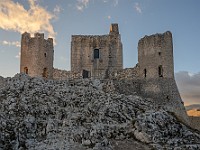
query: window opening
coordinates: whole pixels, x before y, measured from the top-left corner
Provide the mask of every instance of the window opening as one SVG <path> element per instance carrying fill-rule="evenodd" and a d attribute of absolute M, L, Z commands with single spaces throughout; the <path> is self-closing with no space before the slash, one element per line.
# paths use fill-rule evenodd
<path fill-rule="evenodd" d="M 99 49 L 94 49 L 94 59 L 99 59 L 100 58 L 99 55 Z"/>
<path fill-rule="evenodd" d="M 45 78 L 47 78 L 48 77 L 47 68 L 45 68 L 44 67 L 42 76 Z"/>
<path fill-rule="evenodd" d="M 24 73 L 27 74 L 28 74 L 28 68 L 26 66 L 24 69 Z"/>
<path fill-rule="evenodd" d="M 163 77 L 163 69 L 161 64 L 158 68 L 158 71 L 159 77 Z"/>
<path fill-rule="evenodd" d="M 145 68 L 144 70 L 144 75 L 145 79 L 147 75 L 147 70 Z"/>

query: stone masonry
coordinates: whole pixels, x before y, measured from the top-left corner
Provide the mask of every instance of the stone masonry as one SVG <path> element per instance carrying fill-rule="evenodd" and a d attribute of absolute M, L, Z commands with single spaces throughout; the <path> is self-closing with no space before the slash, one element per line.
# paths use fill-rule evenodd
<path fill-rule="evenodd" d="M 72 35 L 71 50 L 71 71 L 74 72 L 83 72 L 83 77 L 96 77 L 105 76 L 108 70 L 109 71 L 121 69 L 123 68 L 122 53 L 122 48 L 121 37 L 119 33 L 118 26 L 118 24 L 112 24 L 110 28 L 110 33 L 107 35 L 100 35 L 102 36 L 97 35 L 93 36 L 81 35 Z"/>
<path fill-rule="evenodd" d="M 44 34 L 36 33 L 35 33 L 34 37 L 31 37 L 29 33 L 25 32 L 26 33 L 22 34 L 21 45 L 21 55 L 20 72 L 23 73 L 29 74 L 31 76 L 39 76 L 47 78 L 52 78 L 53 76 L 53 61 L 54 51 L 53 44 L 53 40 L 52 38 L 44 39 Z"/>

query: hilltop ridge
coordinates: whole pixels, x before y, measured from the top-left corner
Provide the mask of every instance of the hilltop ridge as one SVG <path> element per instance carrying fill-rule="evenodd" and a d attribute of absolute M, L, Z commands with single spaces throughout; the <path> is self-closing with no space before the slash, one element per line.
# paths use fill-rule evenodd
<path fill-rule="evenodd" d="M 127 150 L 136 146 L 140 149 L 200 149 L 200 133 L 190 128 L 179 121 L 172 112 L 170 112 L 163 107 L 157 107 L 152 99 L 139 96 L 135 93 L 123 94 L 116 90 L 116 86 L 113 80 L 86 79 L 62 80 L 50 80 L 34 77 L 30 77 L 24 74 L 17 74 L 15 77 L 3 79 L 4 86 L 0 86 L 0 110 L 1 114 L 0 131 L 1 140 L 0 141 L 0 149 L 54 149 L 83 150 L 87 149 L 94 150 L 117 150 L 126 147 Z M 123 87 L 131 80 L 123 80 L 120 82 Z"/>

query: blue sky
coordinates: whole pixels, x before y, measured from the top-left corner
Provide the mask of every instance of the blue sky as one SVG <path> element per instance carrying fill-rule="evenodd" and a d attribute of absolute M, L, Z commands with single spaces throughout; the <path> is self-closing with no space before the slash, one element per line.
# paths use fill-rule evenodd
<path fill-rule="evenodd" d="M 19 72 L 19 67 L 20 61 L 19 57 L 20 47 L 21 33 L 27 31 L 31 33 L 38 32 L 44 32 L 46 37 L 54 37 L 56 45 L 54 47 L 55 52 L 54 61 L 54 67 L 67 70 L 70 70 L 70 49 L 71 35 L 76 34 L 93 34 L 97 35 L 106 34 L 109 32 L 109 27 L 111 23 L 118 23 L 123 44 L 124 68 L 130 67 L 134 67 L 137 62 L 137 44 L 140 38 L 149 35 L 157 33 L 162 33 L 169 30 L 173 35 L 175 72 L 187 72 L 191 78 L 192 77 L 200 72 L 200 18 L 200 1 L 196 0 L 0 0 L 0 76 L 12 76 Z"/>

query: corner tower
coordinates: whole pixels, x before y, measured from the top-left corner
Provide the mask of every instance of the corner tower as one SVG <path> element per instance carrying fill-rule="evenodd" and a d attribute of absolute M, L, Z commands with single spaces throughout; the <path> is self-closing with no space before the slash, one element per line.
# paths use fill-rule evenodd
<path fill-rule="evenodd" d="M 146 36 L 139 41 L 138 46 L 138 53 L 139 71 L 139 76 L 142 78 L 150 79 L 167 78 L 174 78 L 174 72 L 173 53 L 173 48 L 172 35 L 170 31 L 168 31 L 162 34 L 157 34 L 149 36 Z"/>
<path fill-rule="evenodd" d="M 152 99 L 158 108 L 161 106 L 165 108 L 167 111 L 172 112 L 180 119 L 186 123 L 188 123 L 188 120 L 186 112 L 175 81 L 174 76 L 173 48 L 172 36 L 171 32 L 168 31 L 164 33 L 146 36 L 139 41 L 138 46 L 138 60 L 140 84 L 140 91 L 143 96 L 152 98 Z"/>
<path fill-rule="evenodd" d="M 23 73 L 29 74 L 31 76 L 39 76 L 47 78 L 52 78 L 53 76 L 53 59 L 54 51 L 53 44 L 53 40 L 52 38 L 44 39 L 44 34 L 40 33 L 35 33 L 33 38 L 29 35 L 31 34 L 26 32 L 23 35 L 22 33 L 21 44 L 21 53 L 20 68 L 20 72 Z"/>

